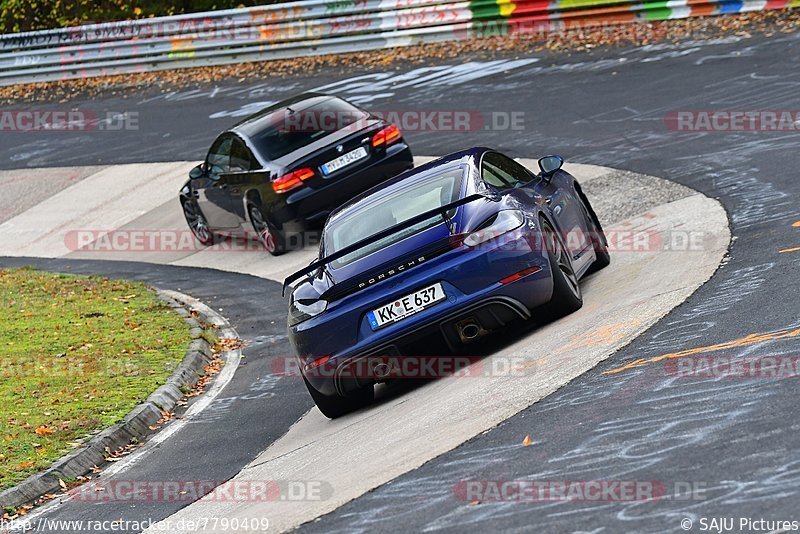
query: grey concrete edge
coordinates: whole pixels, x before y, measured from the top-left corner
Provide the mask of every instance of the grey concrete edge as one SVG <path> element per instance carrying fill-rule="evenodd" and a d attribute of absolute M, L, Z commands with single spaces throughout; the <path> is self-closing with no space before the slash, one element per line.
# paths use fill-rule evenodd
<path fill-rule="evenodd" d="M 189 324 L 191 341 L 184 357 L 166 381 L 123 418 L 121 422 L 105 429 L 89 440 L 86 444 L 54 462 L 50 467 L 29 477 L 15 486 L 0 492 L 0 510 L 32 504 L 45 495 L 64 493 L 60 482 L 89 474 L 93 467 L 106 465 L 107 451 L 114 451 L 155 434 L 149 427 L 157 425 L 164 413 L 172 410 L 184 395 L 182 389 L 193 387 L 204 374 L 204 367 L 212 361 L 212 347 L 203 336 L 206 330 L 215 331 L 223 325 L 229 327 L 228 321 L 211 309 L 195 309 L 196 316 L 192 315 L 189 304 L 193 298 L 174 291 L 156 290 L 157 295 Z"/>

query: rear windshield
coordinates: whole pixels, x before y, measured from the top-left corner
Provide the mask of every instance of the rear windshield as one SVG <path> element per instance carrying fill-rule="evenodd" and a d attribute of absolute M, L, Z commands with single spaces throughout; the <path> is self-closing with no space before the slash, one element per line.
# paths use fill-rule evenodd
<path fill-rule="evenodd" d="M 351 126 L 354 132 L 360 129 L 358 123 L 369 117 L 365 112 L 338 98 L 331 98 L 302 110 L 282 109 L 269 115 L 267 127 L 250 137 L 255 147 L 268 160 L 275 160 L 306 146 L 335 131 Z"/>
<path fill-rule="evenodd" d="M 423 181 L 388 193 L 378 193 L 373 200 L 365 201 L 345 218 L 334 222 L 326 231 L 325 238 L 327 255 L 333 253 L 390 227 L 410 219 L 427 211 L 441 207 L 458 199 L 465 167 L 457 167 L 429 177 Z M 334 268 L 341 267 L 414 234 L 442 222 L 440 214 L 411 227 L 367 245 L 331 263 Z"/>

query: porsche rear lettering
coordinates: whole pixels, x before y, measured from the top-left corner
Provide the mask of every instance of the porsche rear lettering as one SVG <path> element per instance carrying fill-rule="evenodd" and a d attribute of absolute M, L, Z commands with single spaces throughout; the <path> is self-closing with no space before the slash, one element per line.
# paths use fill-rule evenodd
<path fill-rule="evenodd" d="M 425 256 L 420 256 L 418 259 L 412 260 L 400 265 L 370 279 L 360 283 L 357 287 L 360 289 L 376 283 L 389 277 L 404 271 L 408 268 L 418 265 L 426 260 Z"/>

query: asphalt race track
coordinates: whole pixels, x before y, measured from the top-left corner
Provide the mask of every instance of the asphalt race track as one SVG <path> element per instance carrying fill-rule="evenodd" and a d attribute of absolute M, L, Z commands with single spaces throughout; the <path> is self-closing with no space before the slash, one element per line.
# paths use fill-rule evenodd
<path fill-rule="evenodd" d="M 248 485 L 254 481 L 281 480 L 286 487 L 301 481 L 325 486 L 326 498 L 256 501 L 253 508 L 236 501 L 213 503 L 209 509 L 184 508 L 174 522 L 223 517 L 239 520 L 269 516 L 272 528 L 283 530 L 313 519 L 458 445 L 501 422 L 587 370 L 630 341 L 683 300 L 714 273 L 730 242 L 726 216 L 719 203 L 686 187 L 657 178 L 590 165 L 568 164 L 568 169 L 579 177 L 611 240 L 621 242 L 612 252 L 615 269 L 585 280 L 582 287 L 590 303 L 565 322 L 511 329 L 481 350 L 488 356 L 479 363 L 480 369 L 500 369 L 513 360 L 524 369 L 517 373 L 491 373 L 468 380 L 442 380 L 416 388 L 379 388 L 378 401 L 370 408 L 331 423 L 313 409 L 291 426 L 273 427 L 263 440 L 240 440 L 193 455 L 196 436 L 183 430 L 210 415 L 216 434 L 238 436 L 242 420 L 213 414 L 248 412 L 271 390 L 293 378 L 300 392 L 303 385 L 293 376 L 281 376 L 289 353 L 272 351 L 259 363 L 264 375 L 234 367 L 226 370 L 252 381 L 247 394 L 213 399 L 181 417 L 179 423 L 150 441 L 151 446 L 106 470 L 93 486 L 79 494 L 100 497 L 89 502 L 58 498 L 27 518 L 105 518 L 112 521 L 118 514 L 130 521 L 163 517 L 174 511 L 175 506 L 137 508 L 134 501 L 124 502 L 101 488 L 144 481 L 153 484 L 177 480 L 203 480 L 205 455 L 212 454 L 218 464 L 242 466 L 241 458 L 253 458 L 230 484 Z M 127 250 L 85 230 L 95 228 L 111 230 L 115 236 L 186 234 L 185 222 L 173 198 L 192 162 L 115 166 L 91 169 L 61 168 L 52 172 L 83 178 L 0 224 L 0 255 L 129 260 L 175 266 L 213 267 L 282 282 L 284 276 L 306 265 L 315 252 L 312 247 L 276 258 L 266 257 L 260 246 L 233 249 L 228 239 L 213 247 L 172 250 L 157 246 Z M 703 246 L 676 255 L 658 236 L 700 234 Z M 342 461 L 339 454 L 329 454 L 336 446 L 348 450 L 363 433 L 383 429 L 382 436 Z M 168 462 L 161 471 L 157 450 L 163 446 L 174 456 L 195 458 L 192 464 Z M 277 282 L 257 292 L 264 302 L 282 303 Z M 477 396 L 488 400 L 479 414 L 463 413 L 460 407 Z M 105 274 L 126 277 L 128 270 L 114 274 L 114 263 L 105 264 Z M 586 343 L 587 336 L 608 336 L 599 343 Z M 49 267 L 64 269 L 82 265 L 62 262 Z M 141 263 L 143 273 L 153 278 L 154 268 Z M 386 448 L 393 441 L 406 443 L 406 448 Z M 623 193 L 635 188 L 637 196 L 629 198 Z M 183 502 L 196 500 L 188 490 Z M 535 167 L 535 161 L 522 159 L 523 164 Z M 96 510 L 95 500 L 108 505 Z M 207 498 L 196 506 L 208 507 Z M 169 477 L 153 478 L 162 471 Z"/>
<path fill-rule="evenodd" d="M 139 130 L 0 133 L 0 168 L 21 169 L 4 175 L 1 182 L 26 202 L 20 209 L 2 205 L 4 221 L 90 174 L 86 171 L 67 176 L 40 170 L 26 174 L 25 168 L 82 166 L 200 159 L 213 134 L 257 107 L 296 92 L 313 89 L 334 92 L 374 110 L 467 110 L 483 116 L 483 124 L 470 132 L 406 132 L 410 144 L 434 155 L 473 145 L 490 145 L 521 158 L 556 151 L 569 161 L 623 169 L 673 180 L 719 200 L 727 211 L 734 240 L 722 268 L 690 298 L 612 356 L 498 425 L 305 525 L 301 530 L 338 531 L 477 529 L 619 532 L 699 531 L 705 519 L 729 517 L 796 521 L 800 473 L 796 378 L 691 378 L 677 375 L 668 362 L 681 355 L 796 358 L 800 324 L 797 300 L 800 216 L 796 201 L 800 153 L 797 132 L 675 132 L 667 128 L 663 117 L 679 110 L 793 110 L 800 85 L 800 36 L 784 35 L 776 37 L 697 42 L 580 54 L 469 62 L 378 73 L 329 74 L 272 83 L 241 83 L 215 88 L 72 102 L 74 107 L 134 114 Z M 221 396 L 237 409 L 214 408 L 186 426 L 175 447 L 168 441 L 135 467 L 140 479 L 229 479 L 280 437 L 312 407 L 310 399 L 297 380 L 270 380 L 272 358 L 288 354 L 281 301 L 272 298 L 278 283 L 255 276 L 187 267 L 85 260 L 5 258 L 2 266 L 32 264 L 57 271 L 88 272 L 145 280 L 159 287 L 179 289 L 221 310 L 247 342 L 245 362 Z M 554 480 L 654 481 L 664 492 L 656 501 L 563 501 L 496 502 L 463 494 L 465 481 Z M 68 519 L 166 518 L 187 503 L 86 504 L 67 503 L 45 511 L 44 517 Z M 349 439 L 366 447 L 379 441 L 387 423 L 379 421 Z M 459 412 L 464 421 L 486 409 L 480 395 L 465 398 Z M 620 332 L 602 331 L 583 340 L 586 346 L 613 345 Z M 384 442 L 385 449 L 403 450 L 404 442 Z M 518 129 L 504 128 L 514 113 L 517 119 Z M 657 289 L 662 280 L 651 277 L 645 284 Z M 302 477 L 313 470 L 313 463 L 303 465 Z"/>

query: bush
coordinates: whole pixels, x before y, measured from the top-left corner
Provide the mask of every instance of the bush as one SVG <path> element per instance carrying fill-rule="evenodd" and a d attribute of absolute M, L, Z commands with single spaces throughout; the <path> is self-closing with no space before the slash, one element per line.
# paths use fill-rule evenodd
<path fill-rule="evenodd" d="M 132 4 L 125 0 L 0 0 L 0 33 L 10 33 L 66 27 L 96 22 L 103 22 L 173 15 L 186 13 L 217 10 L 265 4 L 278 3 L 277 1 L 241 0 L 180 0 L 168 3 L 162 1 L 134 0 Z"/>

